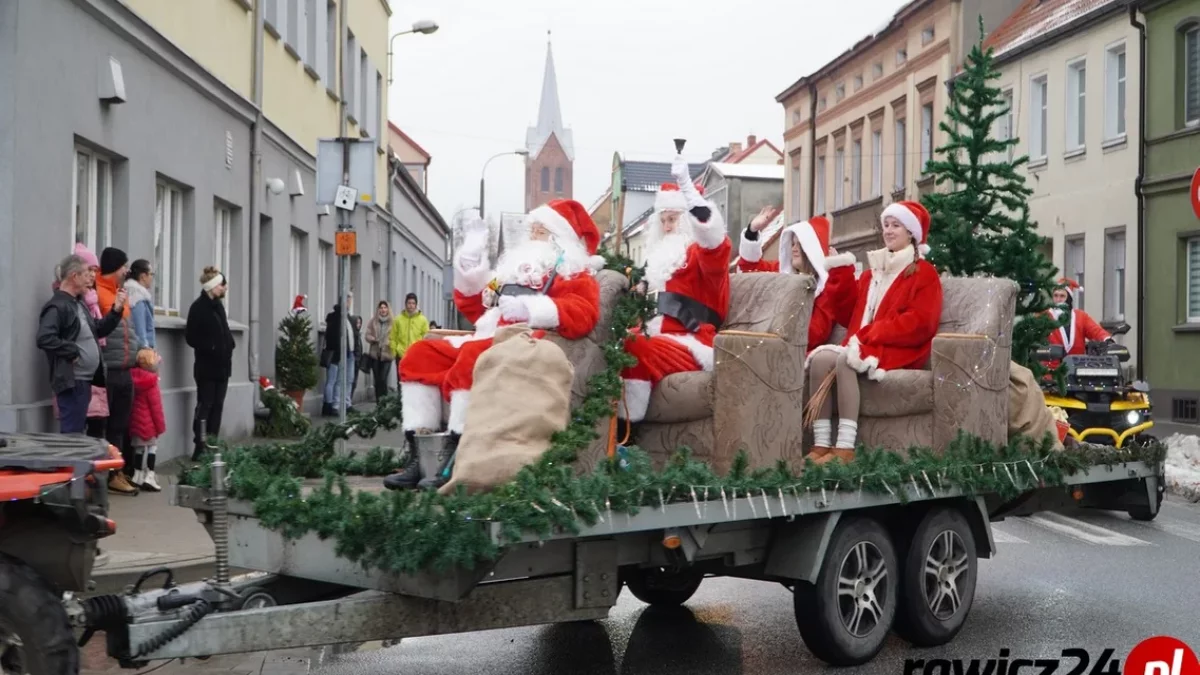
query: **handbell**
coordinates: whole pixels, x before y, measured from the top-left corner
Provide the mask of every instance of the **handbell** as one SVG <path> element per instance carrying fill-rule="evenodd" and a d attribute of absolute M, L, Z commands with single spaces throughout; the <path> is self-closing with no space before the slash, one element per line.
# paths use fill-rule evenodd
<path fill-rule="evenodd" d="M 684 147 L 686 143 L 686 139 L 679 138 L 675 138 L 673 141 L 676 149 L 676 153 L 681 154 Z"/>

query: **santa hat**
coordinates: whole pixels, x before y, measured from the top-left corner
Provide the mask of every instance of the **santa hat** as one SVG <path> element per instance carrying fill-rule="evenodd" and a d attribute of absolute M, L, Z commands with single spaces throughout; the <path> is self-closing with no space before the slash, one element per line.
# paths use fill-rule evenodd
<path fill-rule="evenodd" d="M 912 201 L 900 201 L 892 203 L 885 208 L 881 214 L 881 222 L 889 216 L 897 219 L 910 233 L 917 244 L 921 256 L 927 255 L 930 249 L 926 242 L 930 225 L 930 214 L 920 203 Z"/>
<path fill-rule="evenodd" d="M 796 239 L 818 278 L 816 292 L 818 296 L 823 289 L 828 273 L 825 263 L 829 254 L 830 224 L 824 216 L 817 216 L 809 220 L 795 223 L 787 227 L 780 236 L 779 259 L 781 273 L 790 274 L 794 273 L 792 255 L 792 240 Z"/>
<path fill-rule="evenodd" d="M 532 210 L 527 217 L 527 221 L 540 223 L 549 230 L 554 240 L 561 246 L 575 245 L 583 248 L 589 257 L 589 267 L 596 271 L 604 268 L 605 262 L 603 257 L 596 255 L 601 238 L 599 230 L 584 206 L 575 200 L 567 199 L 556 199 Z"/>
<path fill-rule="evenodd" d="M 292 313 L 296 314 L 307 311 L 305 304 L 307 296 L 303 294 L 300 294 L 295 297 L 293 305 L 291 309 Z"/>
<path fill-rule="evenodd" d="M 656 195 L 654 206 L 655 211 L 659 212 L 667 210 L 675 210 L 682 211 L 687 210 L 687 203 L 686 198 L 680 190 L 679 184 L 671 183 L 663 183 Z M 700 195 L 704 196 L 704 187 L 697 182 L 694 187 Z"/>
<path fill-rule="evenodd" d="M 1054 290 L 1063 290 L 1067 293 L 1069 305 L 1073 308 L 1077 300 L 1077 293 L 1083 290 L 1076 280 L 1064 277 L 1059 279 L 1057 283 L 1054 287 Z"/>

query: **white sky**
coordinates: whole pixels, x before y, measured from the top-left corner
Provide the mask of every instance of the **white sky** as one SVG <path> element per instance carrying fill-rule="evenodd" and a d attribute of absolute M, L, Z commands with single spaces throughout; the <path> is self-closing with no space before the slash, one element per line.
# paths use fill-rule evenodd
<path fill-rule="evenodd" d="M 524 147 L 526 128 L 536 123 L 544 66 L 547 28 L 551 30 L 564 124 L 573 131 L 576 151 L 574 197 L 588 207 L 608 187 L 613 151 L 629 159 L 669 161 L 674 155 L 672 137 L 688 139 L 684 154 L 691 161 L 703 161 L 718 147 L 753 134 L 782 146 L 784 112 L 774 98 L 800 77 L 815 70 L 885 23 L 906 0 L 782 0 L 700 1 L 628 0 L 392 0 L 391 33 L 407 30 L 416 19 L 431 18 L 441 26 L 437 33 L 404 35 L 395 40 L 389 117 L 433 156 L 429 177 L 429 196 L 448 223 L 460 208 L 477 206 L 480 175 L 485 160 L 497 153 Z M 501 211 L 523 211 L 523 157 L 496 158 L 488 168 L 486 202 L 489 216 L 497 220 Z"/>

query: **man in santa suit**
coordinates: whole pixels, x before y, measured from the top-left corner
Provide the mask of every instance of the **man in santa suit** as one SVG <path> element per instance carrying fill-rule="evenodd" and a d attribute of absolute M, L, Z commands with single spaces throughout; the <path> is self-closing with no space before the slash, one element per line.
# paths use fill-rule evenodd
<path fill-rule="evenodd" d="M 1086 353 L 1086 342 L 1096 342 L 1113 341 L 1112 336 L 1084 311 L 1075 307 L 1078 292 L 1082 290 L 1074 279 L 1061 278 L 1051 294 L 1056 307 L 1049 309 L 1048 314 L 1058 321 L 1065 312 L 1069 314 L 1066 325 L 1053 330 L 1049 337 L 1050 344 L 1060 345 L 1064 347 L 1066 355 L 1081 355 Z M 1057 368 L 1058 362 L 1046 363 L 1050 370 Z"/>
<path fill-rule="evenodd" d="M 411 451 L 415 449 L 415 434 L 432 432 L 441 426 L 443 403 L 449 403 L 447 453 L 449 463 L 464 428 L 475 362 L 490 345 L 498 326 L 527 323 L 540 339 L 546 330 L 556 330 L 564 339 L 577 340 L 589 335 L 599 318 L 599 286 L 593 274 L 604 267 L 604 258 L 595 255 L 601 235 L 583 205 L 576 201 L 559 199 L 533 210 L 526 218 L 529 225 L 529 239 L 502 254 L 494 271 L 487 266 L 488 225 L 478 218 L 464 227 L 464 242 L 454 260 L 454 300 L 459 311 L 476 326 L 472 334 L 439 340 L 420 340 L 407 349 L 399 365 L 402 424 Z M 414 451 L 404 467 L 384 481 L 386 486 L 395 490 L 420 486 L 435 490 L 448 479 L 443 465 L 436 475 L 422 480 Z"/>
<path fill-rule="evenodd" d="M 638 359 L 638 363 L 622 372 L 625 387 L 624 404 L 618 408 L 618 417 L 626 425 L 644 420 L 653 386 L 672 373 L 712 370 L 714 363 L 713 345 L 718 328 L 725 320 L 729 302 L 729 264 L 732 247 L 724 222 L 717 209 L 690 179 L 687 162 L 678 156 L 671 168 L 676 183 L 662 185 L 656 197 L 654 213 L 650 217 L 645 282 L 649 291 L 657 293 L 657 316 L 625 343 L 626 352 Z"/>

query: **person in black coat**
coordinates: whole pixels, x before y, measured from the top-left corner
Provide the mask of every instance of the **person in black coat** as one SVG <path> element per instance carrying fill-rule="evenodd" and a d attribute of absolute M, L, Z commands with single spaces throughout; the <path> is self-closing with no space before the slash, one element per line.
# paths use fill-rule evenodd
<path fill-rule="evenodd" d="M 193 374 L 197 390 L 197 403 L 193 421 L 194 441 L 193 461 L 197 461 L 206 447 L 206 438 L 219 436 L 224 402 L 229 380 L 232 374 L 232 356 L 235 346 L 223 301 L 227 291 L 227 278 L 215 267 L 206 267 L 200 279 L 202 290 L 187 312 L 186 342 L 194 351 Z"/>

